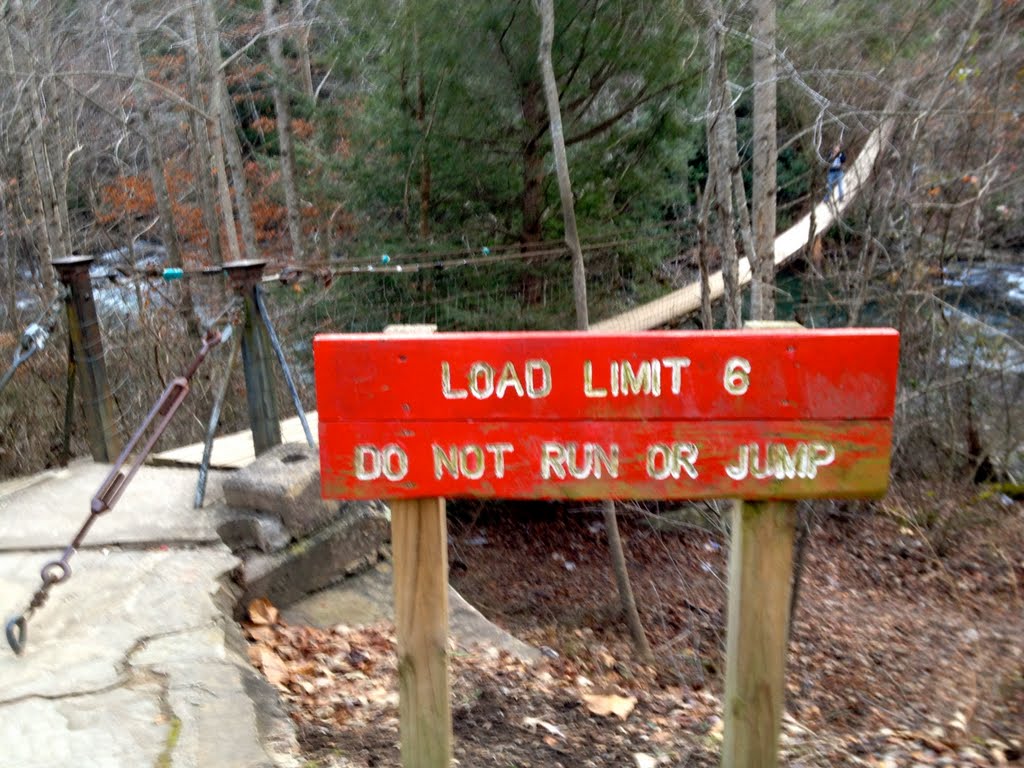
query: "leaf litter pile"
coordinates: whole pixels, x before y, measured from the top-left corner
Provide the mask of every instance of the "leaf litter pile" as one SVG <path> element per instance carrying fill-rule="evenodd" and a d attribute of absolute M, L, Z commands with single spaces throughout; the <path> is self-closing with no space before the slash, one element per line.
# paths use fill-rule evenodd
<path fill-rule="evenodd" d="M 708 693 L 658 688 L 633 694 L 625 687 L 606 684 L 603 691 L 559 659 L 530 663 L 493 649 L 452 649 L 451 665 L 455 755 L 460 765 L 657 766 L 660 758 L 675 753 L 674 735 L 683 724 L 715 723 L 716 700 Z M 250 607 L 250 622 L 243 626 L 250 640 L 249 657 L 289 704 L 305 750 L 323 766 L 399 766 L 397 673 L 392 626 L 384 623 L 356 628 L 341 626 L 328 630 L 286 624 L 268 602 L 256 600 Z M 635 715 L 638 706 L 645 710 L 643 719 Z"/>
<path fill-rule="evenodd" d="M 464 768 L 549 766 L 553 768 L 717 766 L 722 737 L 721 691 L 724 673 L 726 533 L 688 524 L 669 530 L 650 512 L 619 520 L 629 550 L 631 578 L 657 660 L 651 666 L 635 662 L 619 615 L 600 514 L 543 507 L 500 513 L 461 510 L 451 517 L 451 582 L 491 619 L 544 651 L 540 661 L 527 662 L 491 647 L 450 647 L 455 760 Z M 955 530 L 954 542 L 940 542 L 934 529 L 907 518 L 898 500 L 877 514 L 828 515 L 810 537 L 800 606 L 787 661 L 787 707 L 781 738 L 783 766 L 1024 766 L 1024 512 L 1019 504 L 996 504 L 969 530 Z M 251 659 L 287 702 L 310 768 L 399 766 L 397 674 L 392 625 L 320 628 L 287 624 L 269 602 L 254 601 L 245 627 Z"/>

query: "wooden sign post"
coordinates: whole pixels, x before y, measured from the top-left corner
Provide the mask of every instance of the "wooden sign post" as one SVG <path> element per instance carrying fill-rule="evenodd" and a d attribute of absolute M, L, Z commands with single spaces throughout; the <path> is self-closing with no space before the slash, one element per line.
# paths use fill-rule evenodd
<path fill-rule="evenodd" d="M 773 330 L 615 334 L 570 332 L 403 335 L 322 335 L 314 340 L 323 494 L 326 498 L 423 500 L 456 497 L 528 499 L 675 499 L 730 498 L 764 502 L 817 498 L 879 498 L 887 489 L 899 336 L 894 330 Z M 727 766 L 774 766 L 781 707 L 781 679 L 764 695 L 763 666 L 785 649 L 786 606 L 753 591 L 766 581 L 789 588 L 791 545 L 790 506 L 738 507 L 731 566 L 728 680 L 740 680 L 726 692 L 726 742 L 736 745 Z M 393 516 L 397 628 L 400 658 L 402 751 L 405 768 L 440 768 L 448 765 L 451 726 L 444 638 L 447 619 L 443 506 L 416 501 L 399 514 L 441 519 L 415 537 L 403 536 Z M 402 633 L 423 630 L 420 655 L 407 655 Z"/>
<path fill-rule="evenodd" d="M 723 707 L 724 728 L 721 761 L 722 768 L 774 768 L 778 761 L 778 739 L 785 702 L 785 666 L 796 514 L 796 504 L 791 501 L 757 501 L 735 500 L 731 511 L 726 649 L 726 673 Z M 756 322 L 745 325 L 747 330 L 762 331 L 785 329 L 798 332 L 803 328 L 797 323 Z"/>
<path fill-rule="evenodd" d="M 450 765 L 452 726 L 447 648 L 449 623 L 448 602 L 448 559 L 445 497 L 390 499 L 395 623 L 399 681 L 399 712 L 401 751 L 405 768 L 430 768 Z M 412 337 L 434 334 L 436 326 L 392 326 L 385 329 L 384 334 Z"/>

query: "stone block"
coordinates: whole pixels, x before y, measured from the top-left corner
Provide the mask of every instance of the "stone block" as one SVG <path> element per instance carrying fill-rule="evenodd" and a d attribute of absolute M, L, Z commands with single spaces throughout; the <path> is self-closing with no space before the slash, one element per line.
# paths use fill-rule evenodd
<path fill-rule="evenodd" d="M 284 550 L 270 555 L 257 554 L 246 561 L 241 571 L 240 584 L 243 593 L 238 605 L 239 612 L 243 612 L 252 599 L 265 597 L 278 606 L 287 606 L 309 593 L 323 588 L 343 577 L 360 571 L 375 563 L 390 536 L 389 513 L 383 502 L 348 502 L 343 505 L 340 516 L 324 528 Z"/>
<path fill-rule="evenodd" d="M 290 544 L 292 540 L 291 532 L 286 529 L 278 516 L 250 509 L 239 509 L 232 507 L 223 510 L 220 515 L 222 522 L 218 524 L 217 531 L 223 542 L 235 553 L 256 549 L 267 553 L 279 551 Z"/>
<path fill-rule="evenodd" d="M 338 501 L 322 499 L 320 493 L 320 470 L 318 449 L 303 443 L 285 443 L 270 450 L 258 457 L 253 463 L 229 476 L 224 483 L 224 496 L 228 505 L 241 509 L 250 509 L 277 516 L 294 538 L 301 538 L 319 529 L 338 516 L 340 507 Z"/>

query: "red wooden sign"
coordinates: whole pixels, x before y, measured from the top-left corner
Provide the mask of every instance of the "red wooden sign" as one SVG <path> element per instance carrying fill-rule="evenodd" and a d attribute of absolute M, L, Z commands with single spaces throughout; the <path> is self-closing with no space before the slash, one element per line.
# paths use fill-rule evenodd
<path fill-rule="evenodd" d="M 887 486 L 898 355 L 898 333 L 886 329 L 827 331 L 665 332 L 620 335 L 588 333 L 437 334 L 428 336 L 326 335 L 315 338 L 314 351 L 319 412 L 323 495 L 330 498 L 494 497 L 499 498 L 714 498 L 779 499 L 880 496 Z"/>

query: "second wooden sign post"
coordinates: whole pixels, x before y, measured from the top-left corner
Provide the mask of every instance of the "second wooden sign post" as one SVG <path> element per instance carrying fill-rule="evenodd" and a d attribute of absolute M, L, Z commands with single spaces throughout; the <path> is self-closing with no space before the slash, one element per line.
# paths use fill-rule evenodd
<path fill-rule="evenodd" d="M 392 499 L 392 514 L 403 765 L 407 768 L 441 768 L 450 762 L 451 728 L 447 660 L 447 555 L 443 497 L 531 499 L 671 499 L 730 498 L 766 502 L 827 497 L 879 497 L 887 490 L 899 336 L 892 330 L 669 332 L 617 335 L 590 332 L 414 335 L 325 335 L 314 339 L 323 495 L 329 498 Z M 737 503 L 731 553 L 724 766 L 774 766 L 779 726 L 792 543 L 791 504 Z"/>

